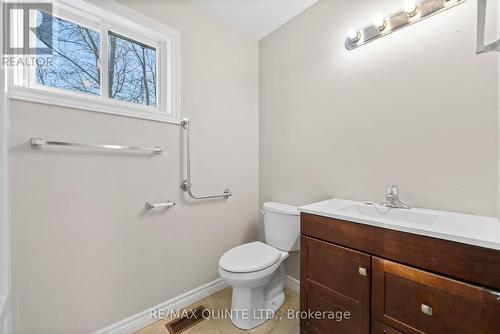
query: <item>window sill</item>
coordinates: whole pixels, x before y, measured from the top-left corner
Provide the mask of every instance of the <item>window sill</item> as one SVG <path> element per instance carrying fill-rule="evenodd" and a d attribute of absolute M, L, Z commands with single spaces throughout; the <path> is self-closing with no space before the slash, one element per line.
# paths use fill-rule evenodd
<path fill-rule="evenodd" d="M 97 100 L 91 97 L 83 96 L 76 94 L 67 93 L 67 94 L 45 90 L 16 86 L 11 86 L 8 90 L 9 99 L 38 103 L 49 105 L 96 112 L 147 120 L 175 124 L 179 124 L 178 118 L 168 115 L 163 115 L 157 112 L 144 111 L 144 109 L 139 106 L 136 108 L 132 105 L 125 102 L 116 101 L 103 101 Z"/>

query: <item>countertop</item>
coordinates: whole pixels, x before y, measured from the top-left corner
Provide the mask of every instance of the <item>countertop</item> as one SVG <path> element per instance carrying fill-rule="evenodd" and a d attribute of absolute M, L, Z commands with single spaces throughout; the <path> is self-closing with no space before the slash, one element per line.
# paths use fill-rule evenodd
<path fill-rule="evenodd" d="M 359 214 L 349 214 L 338 211 L 353 205 L 366 205 L 365 202 L 339 199 L 331 199 L 299 207 L 299 211 L 301 212 L 363 224 L 420 235 L 463 243 L 498 250 L 500 250 L 500 223 L 497 218 L 458 213 L 417 208 L 412 208 L 411 211 L 431 214 L 435 214 L 440 216 L 435 223 L 430 226 L 416 223 L 405 223 L 387 219 L 376 218 Z M 390 209 L 393 210 L 404 210 L 402 209 Z"/>

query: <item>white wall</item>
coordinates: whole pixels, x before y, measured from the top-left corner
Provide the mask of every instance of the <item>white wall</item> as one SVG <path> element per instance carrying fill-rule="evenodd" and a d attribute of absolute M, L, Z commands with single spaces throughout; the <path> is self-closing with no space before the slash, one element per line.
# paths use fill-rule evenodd
<path fill-rule="evenodd" d="M 11 102 L 12 204 L 12 263 L 15 333 L 89 333 L 218 278 L 217 263 L 220 256 L 231 247 L 257 239 L 258 211 L 258 44 L 242 37 L 203 13 L 187 1 L 164 1 L 150 0 L 121 2 L 180 31 L 182 35 L 182 114 L 191 116 L 193 123 L 192 153 L 194 190 L 199 193 L 221 191 L 228 185 L 235 195 L 227 201 L 195 202 L 186 199 L 178 187 L 182 179 L 181 128 L 174 125 L 16 101 Z M 48 148 L 38 152 L 30 150 L 28 143 L 29 137 L 38 137 L 77 141 L 166 146 L 164 154 L 154 157 L 130 154 L 113 154 L 106 152 L 65 150 L 60 148 Z M 144 211 L 145 200 L 163 201 L 169 199 L 177 201 L 177 206 L 165 213 Z"/>
<path fill-rule="evenodd" d="M 9 160 L 8 152 L 9 130 L 9 114 L 5 112 L 7 103 L 5 98 L 6 90 L 6 79 L 5 70 L 2 66 L 0 69 L 0 333 L 5 334 L 10 333 L 10 267 L 9 212 Z M 3 55 L 3 25 L 0 25 L 0 55 Z M 3 17 L 3 9 L 0 5 L 0 17 Z"/>
<path fill-rule="evenodd" d="M 497 125 L 497 129 L 500 129 L 500 53 L 496 53 L 497 59 L 497 120 L 498 124 Z M 500 216 L 500 131 L 497 130 L 498 142 L 498 180 L 497 178 L 498 183 L 497 187 L 498 191 L 497 193 L 498 197 L 498 211 L 497 216 Z M 496 8 L 497 29 L 495 39 L 500 39 L 500 7 L 498 4 Z"/>
<path fill-rule="evenodd" d="M 476 56 L 476 1 L 471 1 L 350 52 L 344 48 L 345 32 L 351 27 L 361 27 L 370 22 L 373 14 L 379 12 L 388 14 L 401 7 L 401 0 L 373 1 L 335 1 L 323 0 L 260 42 L 260 193 L 261 201 L 273 200 L 294 204 L 302 204 L 333 197 L 366 200 L 383 201 L 387 184 L 399 184 L 402 200 L 413 206 L 490 215 L 497 215 L 497 83 L 496 54 Z M 289 272 L 297 278 L 299 273 L 297 255 L 288 260 Z"/>

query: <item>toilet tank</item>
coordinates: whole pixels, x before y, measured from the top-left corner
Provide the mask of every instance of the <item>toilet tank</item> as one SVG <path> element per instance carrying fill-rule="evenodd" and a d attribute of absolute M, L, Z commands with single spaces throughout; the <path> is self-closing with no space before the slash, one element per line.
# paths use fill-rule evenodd
<path fill-rule="evenodd" d="M 263 206 L 264 216 L 265 238 L 267 244 L 284 251 L 298 251 L 300 248 L 300 215 L 297 207 L 285 204 L 270 202 L 266 202 Z"/>

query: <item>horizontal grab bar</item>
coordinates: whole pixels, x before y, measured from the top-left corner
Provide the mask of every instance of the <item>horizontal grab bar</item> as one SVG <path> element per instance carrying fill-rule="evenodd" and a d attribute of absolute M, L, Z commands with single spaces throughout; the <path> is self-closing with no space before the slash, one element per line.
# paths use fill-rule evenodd
<path fill-rule="evenodd" d="M 161 208 L 168 208 L 173 207 L 177 204 L 176 203 L 169 200 L 166 202 L 162 203 L 158 203 L 146 202 L 146 208 L 147 210 L 151 210 Z"/>
<path fill-rule="evenodd" d="M 160 146 L 146 147 L 133 146 L 129 146 L 109 144 L 98 144 L 78 143 L 74 142 L 54 141 L 45 140 L 40 138 L 31 138 L 31 148 L 33 149 L 40 150 L 44 145 L 57 146 L 75 147 L 86 148 L 105 149 L 112 150 L 126 150 L 147 152 L 151 152 L 155 154 L 161 154 L 164 150 L 164 148 Z"/>
<path fill-rule="evenodd" d="M 191 198 L 198 200 L 209 199 L 222 198 L 227 199 L 233 195 L 230 189 L 225 189 L 222 194 L 204 195 L 194 195 L 192 191 L 191 176 L 191 161 L 190 134 L 191 122 L 189 118 L 184 118 L 180 123 L 181 127 L 186 130 L 186 147 L 187 145 L 186 154 L 186 160 L 187 178 L 181 183 L 180 187 L 183 191 L 188 193 Z"/>
<path fill-rule="evenodd" d="M 187 181 L 189 180 L 185 180 L 181 185 L 181 189 L 188 193 L 191 198 L 199 200 L 205 199 L 222 198 L 228 199 L 232 194 L 230 190 L 231 189 L 225 189 L 223 193 L 221 194 L 206 195 L 202 195 L 198 196 L 193 194 L 191 188 L 191 184 Z"/>

